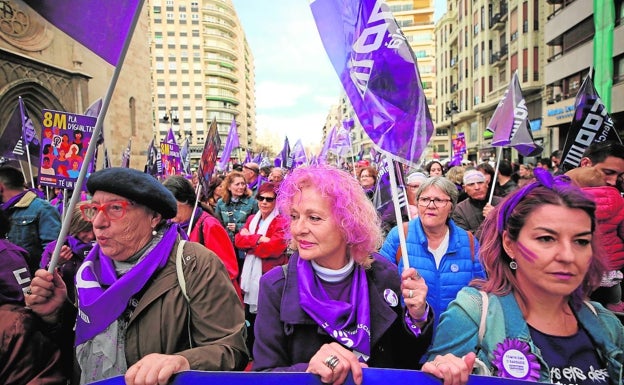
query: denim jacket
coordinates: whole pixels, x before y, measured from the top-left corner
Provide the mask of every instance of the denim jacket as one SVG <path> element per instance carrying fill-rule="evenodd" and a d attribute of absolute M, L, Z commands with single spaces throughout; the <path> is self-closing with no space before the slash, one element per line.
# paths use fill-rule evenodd
<path fill-rule="evenodd" d="M 247 219 L 250 215 L 255 214 L 259 210 L 257 201 L 252 197 L 242 197 L 235 202 L 232 198 L 229 203 L 224 202 L 223 199 L 219 199 L 216 206 L 215 213 L 216 216 L 226 229 L 233 245 L 234 245 L 234 236 L 242 229 L 245 224 Z M 226 228 L 228 223 L 235 223 L 236 230 L 233 232 Z"/>
<path fill-rule="evenodd" d="M 57 239 L 61 228 L 61 221 L 58 211 L 47 201 L 38 197 L 35 193 L 29 191 L 11 207 L 6 211 L 10 217 L 11 227 L 7 237 L 11 242 L 27 250 L 29 254 L 28 264 L 32 275 L 39 268 L 39 264 L 43 251 L 47 244 Z"/>
<path fill-rule="evenodd" d="M 550 370 L 539 349 L 532 340 L 528 326 L 513 294 L 501 296 L 489 295 L 489 303 L 483 340 L 479 343 L 478 333 L 481 317 L 482 299 L 478 290 L 470 286 L 461 290 L 446 312 L 441 315 L 440 322 L 432 345 L 429 350 L 429 357 L 434 357 L 439 354 L 451 353 L 460 357 L 472 351 L 476 352 L 478 357 L 493 374 L 496 369 L 492 362 L 494 358 L 493 352 L 506 337 L 525 342 L 529 345 L 531 353 L 535 355 L 540 366 L 539 381 L 550 383 Z M 624 357 L 624 328 L 618 319 L 609 311 L 596 302 L 589 302 L 574 312 L 580 326 L 584 328 L 592 341 L 599 357 L 604 363 L 609 374 L 610 384 L 622 384 L 622 368 Z"/>

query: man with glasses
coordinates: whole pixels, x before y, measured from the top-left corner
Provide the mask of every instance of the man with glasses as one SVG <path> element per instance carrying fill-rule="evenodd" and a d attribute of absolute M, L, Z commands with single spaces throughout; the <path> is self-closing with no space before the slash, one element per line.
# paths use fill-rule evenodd
<path fill-rule="evenodd" d="M 580 162 L 580 167 L 593 167 L 602 173 L 606 185 L 618 188 L 621 193 L 624 192 L 624 144 L 613 142 L 595 142 L 586 149 Z"/>
<path fill-rule="evenodd" d="M 475 169 L 471 169 L 466 171 L 463 178 L 463 187 L 468 197 L 457 205 L 452 215 L 453 219 L 458 226 L 478 236 L 477 232 L 485 217 L 502 199 L 498 196 L 494 196 L 491 203 L 488 202 L 488 187 L 484 175 Z"/>

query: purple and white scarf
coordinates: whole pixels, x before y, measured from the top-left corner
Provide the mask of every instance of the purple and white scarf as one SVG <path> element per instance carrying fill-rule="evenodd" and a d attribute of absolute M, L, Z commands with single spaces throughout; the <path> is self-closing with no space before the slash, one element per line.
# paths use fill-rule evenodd
<path fill-rule="evenodd" d="M 370 324 L 370 313 L 369 290 L 365 271 L 362 266 L 355 264 L 349 296 L 349 303 L 332 299 L 327 293 L 320 278 L 316 275 L 310 262 L 299 258 L 297 262 L 297 274 L 299 286 L 300 303 L 303 310 L 321 327 L 338 342 L 348 348 L 353 350 L 354 354 L 365 361 L 370 357 L 371 347 Z"/>
<path fill-rule="evenodd" d="M 178 226 L 172 224 L 158 243 L 132 268 L 124 276 L 118 277 L 112 260 L 101 252 L 99 244 L 94 247 L 84 261 L 76 274 L 76 288 L 78 293 L 79 305 L 76 327 L 76 346 L 92 338 L 104 330 L 121 315 L 126 308 L 131 297 L 140 291 L 155 272 L 165 266 L 166 262 L 178 236 Z"/>

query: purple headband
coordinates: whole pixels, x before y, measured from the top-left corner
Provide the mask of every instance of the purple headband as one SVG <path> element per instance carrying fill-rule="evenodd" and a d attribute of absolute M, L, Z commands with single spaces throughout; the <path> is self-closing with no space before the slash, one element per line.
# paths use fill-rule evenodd
<path fill-rule="evenodd" d="M 502 235 L 506 221 L 507 221 L 513 210 L 531 191 L 538 187 L 545 187 L 552 190 L 557 191 L 561 188 L 568 188 L 571 184 L 571 180 L 568 176 L 562 175 L 554 177 L 547 171 L 541 168 L 536 168 L 534 171 L 535 181 L 518 190 L 501 203 L 501 207 L 499 212 L 497 225 L 499 234 Z"/>

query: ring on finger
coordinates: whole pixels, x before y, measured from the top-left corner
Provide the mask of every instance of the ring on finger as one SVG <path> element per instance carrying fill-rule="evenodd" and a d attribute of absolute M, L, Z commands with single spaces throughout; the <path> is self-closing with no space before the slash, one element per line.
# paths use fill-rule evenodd
<path fill-rule="evenodd" d="M 331 369 L 332 371 L 333 372 L 338 365 L 340 361 L 337 356 L 333 355 L 328 356 L 324 361 L 324 363 L 327 367 Z"/>

